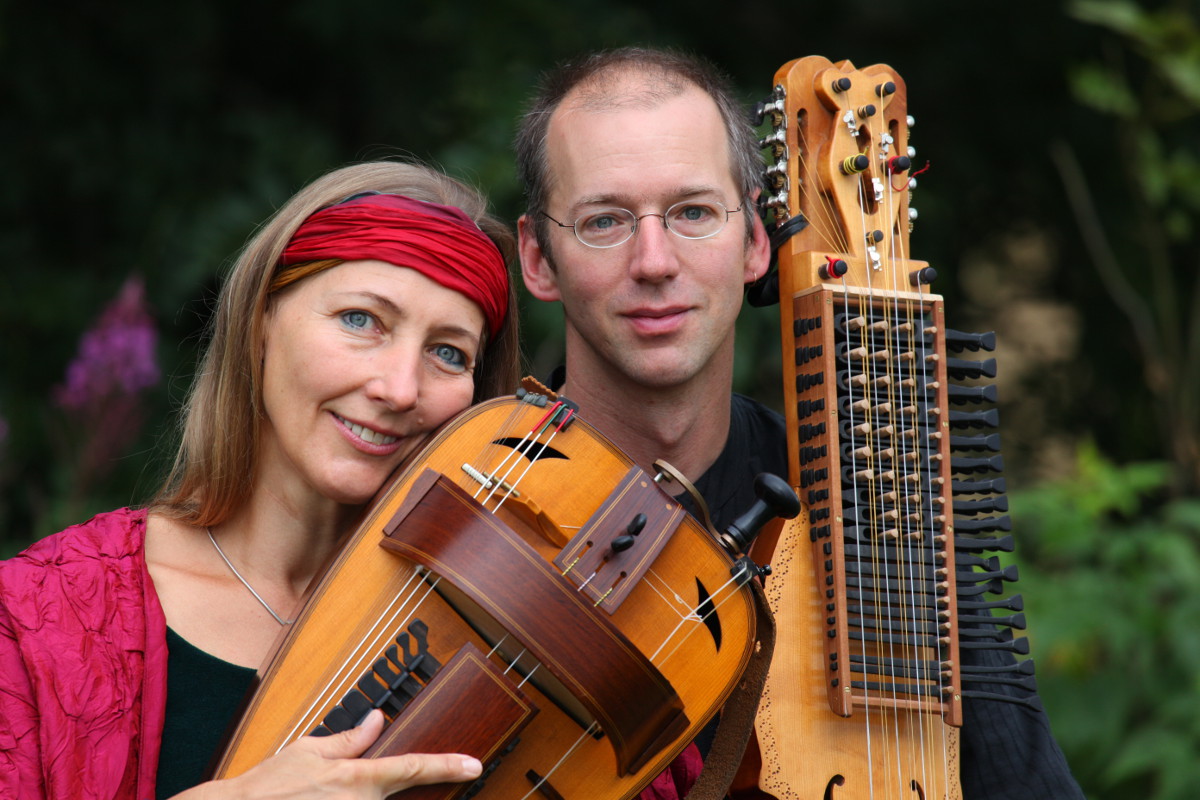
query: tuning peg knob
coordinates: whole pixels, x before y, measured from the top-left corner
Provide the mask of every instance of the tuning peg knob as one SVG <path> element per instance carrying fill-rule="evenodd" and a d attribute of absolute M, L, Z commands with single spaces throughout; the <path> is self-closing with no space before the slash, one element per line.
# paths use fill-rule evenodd
<path fill-rule="evenodd" d="M 829 280 L 839 278 L 845 275 L 849 269 L 847 263 L 843 260 L 830 256 L 826 256 L 827 263 L 818 267 L 818 273 L 821 278 L 825 280 Z"/>
<path fill-rule="evenodd" d="M 790 485 L 781 477 L 768 473 L 760 473 L 755 480 L 754 489 L 758 498 L 751 507 L 731 524 L 722 537 L 727 548 L 734 552 L 744 552 L 751 542 L 769 520 L 775 517 L 790 519 L 796 517 L 800 511 L 800 502 Z"/>
<path fill-rule="evenodd" d="M 633 535 L 623 535 L 614 539 L 611 544 L 612 551 L 615 553 L 620 553 L 630 548 L 635 542 Z"/>
<path fill-rule="evenodd" d="M 856 175 L 864 171 L 870 166 L 870 162 L 866 155 L 858 154 L 846 158 L 839 164 L 839 168 L 844 175 Z"/>

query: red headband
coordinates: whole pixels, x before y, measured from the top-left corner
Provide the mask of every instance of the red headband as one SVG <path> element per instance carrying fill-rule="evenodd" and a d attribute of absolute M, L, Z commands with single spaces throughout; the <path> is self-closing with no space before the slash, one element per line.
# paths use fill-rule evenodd
<path fill-rule="evenodd" d="M 412 269 L 473 301 L 483 310 L 491 336 L 496 335 L 507 312 L 509 290 L 507 269 L 498 248 L 463 211 L 457 208 L 390 194 L 368 194 L 315 212 L 301 224 L 286 248 L 280 262 L 284 266 L 327 259 L 347 261 L 373 259 Z"/>

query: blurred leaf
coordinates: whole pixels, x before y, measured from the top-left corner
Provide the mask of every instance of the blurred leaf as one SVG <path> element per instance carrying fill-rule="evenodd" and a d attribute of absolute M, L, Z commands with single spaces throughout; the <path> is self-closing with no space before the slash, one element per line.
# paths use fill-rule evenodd
<path fill-rule="evenodd" d="M 1200 745 L 1200 686 L 1194 666 L 1200 653 L 1200 534 L 1200 503 L 1190 498 L 1161 504 L 1158 498 L 1172 474 L 1167 463 L 1113 465 L 1088 444 L 1079 449 L 1074 473 L 1013 496 L 1011 513 L 1024 541 L 1018 552 L 1042 694 L 1065 752 L 1077 770 L 1095 770 L 1091 791 L 1098 797 L 1122 798 L 1133 784 L 1144 798 L 1182 800 L 1200 778 L 1193 754 Z"/>
<path fill-rule="evenodd" d="M 1168 778 L 1155 790 L 1147 788 L 1146 798 L 1160 798 L 1185 797 L 1180 792 L 1195 789 L 1188 785 L 1187 774 L 1193 771 L 1186 768 L 1194 759 L 1194 753 L 1186 738 L 1181 738 L 1176 731 L 1148 728 L 1142 728 L 1128 734 L 1119 751 L 1119 755 L 1109 763 L 1103 777 L 1107 781 L 1114 784 L 1148 774 L 1157 773 L 1180 776 L 1173 780 Z"/>
<path fill-rule="evenodd" d="M 1072 92 L 1077 100 L 1101 112 L 1121 117 L 1129 118 L 1136 114 L 1138 105 L 1130 89 L 1121 77 L 1098 65 L 1093 64 L 1076 67 L 1069 70 L 1068 77 Z"/>
<path fill-rule="evenodd" d="M 1135 3 L 1122 0 L 1074 0 L 1068 4 L 1069 13 L 1082 21 L 1103 25 L 1111 29 L 1128 35 L 1135 34 L 1145 27 L 1147 16 Z"/>
<path fill-rule="evenodd" d="M 1124 36 L 1137 44 L 1144 55 L 1152 60 L 1165 78 L 1179 93 L 1195 104 L 1200 104 L 1200 41 L 1194 16 L 1183 8 L 1168 8 L 1160 10 L 1146 10 L 1127 0 L 1076 0 L 1068 5 L 1071 14 L 1082 21 L 1100 25 Z"/>

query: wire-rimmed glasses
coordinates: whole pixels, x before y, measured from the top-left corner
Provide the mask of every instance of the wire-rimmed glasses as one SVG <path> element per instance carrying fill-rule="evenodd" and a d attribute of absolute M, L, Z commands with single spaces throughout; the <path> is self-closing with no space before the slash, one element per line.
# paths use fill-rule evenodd
<path fill-rule="evenodd" d="M 576 219 L 574 224 L 564 224 L 542 210 L 541 215 L 563 228 L 571 228 L 581 243 L 592 248 L 610 248 L 623 244 L 634 236 L 641 220 L 647 217 L 660 217 L 667 230 L 682 238 L 695 240 L 709 238 L 719 233 L 727 223 L 729 215 L 744 210 L 741 206 L 730 211 L 720 202 L 713 200 L 685 200 L 671 206 L 662 213 L 650 213 L 639 216 L 624 208 L 605 208 L 589 212 Z"/>

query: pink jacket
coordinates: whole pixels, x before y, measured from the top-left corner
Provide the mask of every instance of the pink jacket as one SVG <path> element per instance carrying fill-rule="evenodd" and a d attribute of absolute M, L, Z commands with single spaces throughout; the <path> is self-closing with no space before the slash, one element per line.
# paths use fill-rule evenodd
<path fill-rule="evenodd" d="M 145 511 L 124 509 L 102 514 L 34 544 L 19 556 L 0 564 L 0 797 L 22 800 L 152 800 L 166 700 L 166 665 L 165 620 L 144 561 Z"/>

